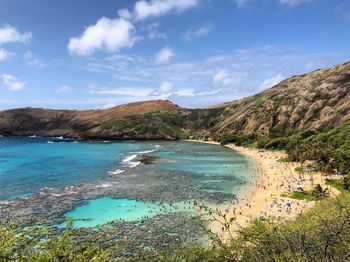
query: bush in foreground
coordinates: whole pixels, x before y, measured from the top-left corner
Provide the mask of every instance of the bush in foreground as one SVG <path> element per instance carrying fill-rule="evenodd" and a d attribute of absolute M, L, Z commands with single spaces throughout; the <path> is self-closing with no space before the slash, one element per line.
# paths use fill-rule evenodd
<path fill-rule="evenodd" d="M 339 261 L 350 261 L 350 199 L 348 195 L 339 198 L 324 200 L 318 203 L 315 207 L 305 214 L 292 221 L 285 224 L 278 224 L 274 222 L 264 222 L 256 220 L 248 227 L 239 231 L 238 237 L 225 244 L 218 239 L 212 247 L 208 248 L 194 247 L 186 248 L 176 252 L 176 254 L 173 258 L 163 257 L 163 261 L 189 261 L 193 262 L 198 261 L 250 261 Z"/>
<path fill-rule="evenodd" d="M 161 255 L 155 253 L 152 257 L 142 256 L 142 250 L 138 251 L 139 256 L 121 260 L 117 257 L 121 247 L 116 242 L 111 246 L 102 246 L 97 239 L 81 240 L 81 231 L 70 228 L 63 234 L 56 236 L 50 236 L 45 230 L 21 231 L 17 228 L 4 225 L 0 227 L 0 261 L 127 261 L 187 261 L 191 262 L 200 261 L 208 262 L 215 261 L 318 261 L 350 261 L 350 198 L 347 194 L 335 199 L 329 199 L 318 202 L 315 207 L 295 220 L 284 224 L 279 224 L 273 221 L 254 221 L 249 227 L 239 230 L 236 237 L 225 243 L 213 234 L 207 233 L 214 239 L 211 245 L 207 247 L 194 246 L 188 247 L 180 247 Z"/>

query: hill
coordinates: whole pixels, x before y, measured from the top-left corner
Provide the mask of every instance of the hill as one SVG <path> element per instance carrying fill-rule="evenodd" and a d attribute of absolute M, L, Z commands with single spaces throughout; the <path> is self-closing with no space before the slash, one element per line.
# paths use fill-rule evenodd
<path fill-rule="evenodd" d="M 340 124 L 350 120 L 350 63 L 346 63 L 324 70 L 318 70 L 309 74 L 293 77 L 282 82 L 271 88 L 256 95 L 252 96 L 236 101 L 221 106 L 222 112 L 220 116 L 216 120 L 217 124 L 206 133 L 210 136 L 227 131 L 231 132 L 256 133 L 266 136 L 275 137 L 294 134 L 301 131 L 311 129 L 311 130 L 322 131 L 328 130 Z"/>
<path fill-rule="evenodd" d="M 239 100 L 215 106 L 205 109 L 184 109 L 167 100 L 148 101 L 128 104 L 104 110 L 74 111 L 24 108 L 4 111 L 0 112 L 0 135 L 22 135 L 65 136 L 80 139 L 114 139 L 118 140 L 133 139 L 179 139 L 189 137 L 217 140 L 219 136 L 225 133 L 239 133 L 250 134 L 272 138 L 292 135 L 305 130 L 327 131 L 341 124 L 350 120 L 350 62 L 327 69 L 315 71 L 309 74 L 295 76 L 280 83 L 275 86 L 256 95 Z"/>
<path fill-rule="evenodd" d="M 161 117 L 169 114 L 178 115 L 185 113 L 185 110 L 180 108 L 169 101 L 158 100 L 160 101 L 151 101 L 132 103 L 104 110 L 89 110 L 85 111 L 65 110 L 55 110 L 36 108 L 27 108 L 8 110 L 0 112 L 0 134 L 4 135 L 19 136 L 28 136 L 34 134 L 40 136 L 62 136 L 80 139 L 175 139 L 176 135 L 164 124 Z M 154 126 L 157 130 L 147 130 Z"/>

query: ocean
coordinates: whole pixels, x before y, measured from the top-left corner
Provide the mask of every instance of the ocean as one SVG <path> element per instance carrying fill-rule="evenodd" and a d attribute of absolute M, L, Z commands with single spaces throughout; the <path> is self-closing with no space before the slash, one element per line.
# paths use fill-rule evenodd
<path fill-rule="evenodd" d="M 58 195 L 64 195 L 63 190 L 70 186 L 78 189 L 80 184 L 98 191 L 91 199 L 87 199 L 91 194 L 91 190 L 84 194 L 84 202 L 77 201 L 67 207 L 63 217 L 69 217 L 75 219 L 75 227 L 89 227 L 101 225 L 107 222 L 118 220 L 135 221 L 155 216 L 164 210 L 164 203 L 171 203 L 172 207 L 185 208 L 185 204 L 193 201 L 215 206 L 228 204 L 248 192 L 252 185 L 257 173 L 255 165 L 244 157 L 225 147 L 202 143 L 171 141 L 126 142 L 112 142 L 108 141 L 96 142 L 66 142 L 61 138 L 52 138 L 30 137 L 23 138 L 11 137 L 1 137 L 0 142 L 0 183 L 1 187 L 0 196 L 0 201 L 19 201 L 34 198 L 41 192 L 54 192 Z M 157 157 L 152 165 L 141 165 L 140 160 L 141 155 L 149 155 Z"/>

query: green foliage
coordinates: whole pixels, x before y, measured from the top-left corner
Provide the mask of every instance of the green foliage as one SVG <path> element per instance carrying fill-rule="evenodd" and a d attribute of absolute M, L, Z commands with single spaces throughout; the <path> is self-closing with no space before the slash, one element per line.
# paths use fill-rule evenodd
<path fill-rule="evenodd" d="M 140 115 L 125 116 L 121 119 L 119 119 L 107 122 L 101 125 L 101 129 L 111 134 L 111 136 L 116 135 L 117 137 L 126 134 L 128 137 L 131 133 L 140 138 L 158 138 L 171 137 L 179 139 L 187 138 L 187 134 L 183 131 L 184 125 L 185 116 L 180 113 L 158 112 L 153 112 Z"/>
<path fill-rule="evenodd" d="M 275 138 L 268 141 L 265 146 L 266 149 L 284 149 L 287 145 L 289 141 L 289 139 L 284 137 L 278 137 L 280 138 Z"/>
<path fill-rule="evenodd" d="M 285 135 L 284 129 L 282 127 L 278 126 L 274 126 L 269 129 L 269 137 L 273 139 L 273 138 L 277 138 L 282 137 Z"/>
<path fill-rule="evenodd" d="M 279 224 L 272 221 L 265 222 L 257 220 L 253 222 L 250 226 L 244 229 L 240 229 L 236 237 L 229 242 L 224 243 L 218 240 L 213 246 L 206 248 L 191 248 L 178 250 L 171 258 L 163 259 L 160 261 L 201 261 L 205 262 L 218 261 L 243 261 L 241 262 L 279 261 L 348 261 L 350 245 L 350 200 L 348 196 L 343 196 L 337 199 L 330 199 L 319 202 L 313 209 L 297 218 L 296 220 L 285 224 Z"/>
<path fill-rule="evenodd" d="M 212 239 L 211 245 L 201 246 L 179 246 L 174 249 L 169 249 L 166 253 L 147 255 L 142 253 L 142 249 L 134 251 L 138 258 L 132 257 L 126 258 L 120 261 L 190 261 L 194 262 L 235 261 L 249 262 L 276 261 L 348 261 L 350 246 L 350 193 L 335 199 L 331 198 L 318 202 L 314 208 L 288 223 L 277 223 L 273 221 L 263 221 L 255 220 L 247 228 L 239 229 L 233 238 L 224 243 L 217 235 L 208 232 L 208 236 Z M 102 245 L 100 238 L 94 238 L 92 233 L 88 239 L 82 238 L 83 231 L 72 228 L 72 224 L 68 222 L 68 229 L 61 234 L 53 234 L 45 229 L 30 229 L 26 230 L 4 224 L 0 226 L 0 261 L 27 261 L 31 262 L 38 261 L 66 261 L 70 262 L 77 261 L 117 261 L 122 250 L 120 246 L 112 241 L 109 245 Z M 320 192 L 319 188 L 314 190 Z M 234 223 L 233 219 L 230 223 Z"/>
<path fill-rule="evenodd" d="M 301 200 L 313 201 L 315 200 L 315 196 L 312 193 L 305 191 L 301 192 L 295 192 L 291 195 L 287 197 L 289 197 L 294 199 Z"/>
<path fill-rule="evenodd" d="M 85 242 L 80 239 L 81 233 L 77 230 L 73 230 L 71 221 L 68 221 L 67 226 L 67 230 L 62 234 L 52 236 L 50 232 L 46 229 L 39 229 L 35 228 L 31 229 L 23 229 L 14 225 L 0 225 L 0 261 L 40 262 L 53 261 L 65 261 L 69 262 L 82 261 L 91 261 L 104 262 L 110 261 L 111 255 L 110 250 L 102 247 L 98 243 L 92 242 Z"/>
<path fill-rule="evenodd" d="M 313 188 L 312 195 L 314 196 L 316 200 L 319 200 L 329 197 L 329 190 L 327 188 L 325 189 L 324 190 L 320 184 L 318 184 Z"/>
<path fill-rule="evenodd" d="M 242 146 L 251 144 L 252 143 L 257 140 L 258 136 L 256 133 L 242 134 L 244 133 L 233 133 L 225 132 L 218 138 L 218 142 L 219 141 L 221 145 L 232 143 L 238 146 Z"/>
<path fill-rule="evenodd" d="M 349 191 L 350 189 L 350 172 L 348 175 L 343 178 L 343 185 L 344 189 Z"/>
<path fill-rule="evenodd" d="M 350 191 L 345 189 L 344 184 L 344 180 L 342 179 L 328 179 L 326 183 L 328 185 L 330 185 L 338 190 L 344 194 L 349 194 L 350 192 Z"/>
<path fill-rule="evenodd" d="M 294 171 L 299 172 L 303 172 L 303 167 L 297 166 L 299 167 L 295 167 Z"/>
<path fill-rule="evenodd" d="M 279 162 L 284 163 L 288 163 L 293 162 L 290 158 L 286 157 L 288 158 L 283 158 L 276 160 Z"/>
<path fill-rule="evenodd" d="M 281 150 L 286 150 L 289 160 L 293 162 L 304 162 L 309 160 L 314 162 L 316 170 L 326 173 L 336 173 L 342 175 L 350 174 L 350 121 L 326 132 L 319 133 L 312 130 L 307 130 L 291 136 L 286 137 L 284 136 L 273 138 L 267 138 L 256 135 L 256 140 L 252 141 L 253 140 L 242 141 L 244 137 L 239 140 L 237 137 L 226 137 L 225 140 L 237 140 L 241 144 L 251 144 L 255 143 L 258 148 Z"/>

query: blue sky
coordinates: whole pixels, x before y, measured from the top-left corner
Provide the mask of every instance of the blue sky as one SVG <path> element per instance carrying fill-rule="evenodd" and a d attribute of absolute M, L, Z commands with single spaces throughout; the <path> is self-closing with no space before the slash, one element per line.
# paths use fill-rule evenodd
<path fill-rule="evenodd" d="M 37 0 L 33 1 L 0 0 L 0 109 L 31 106 L 36 107 L 77 109 L 105 108 L 134 101 L 157 99 L 169 99 L 182 106 L 191 108 L 202 107 L 233 100 L 257 93 L 293 75 L 306 73 L 316 69 L 323 68 L 350 60 L 350 2 L 346 0 L 141 0 L 137 1 L 119 0 L 94 1 L 90 0 L 60 1 Z"/>

